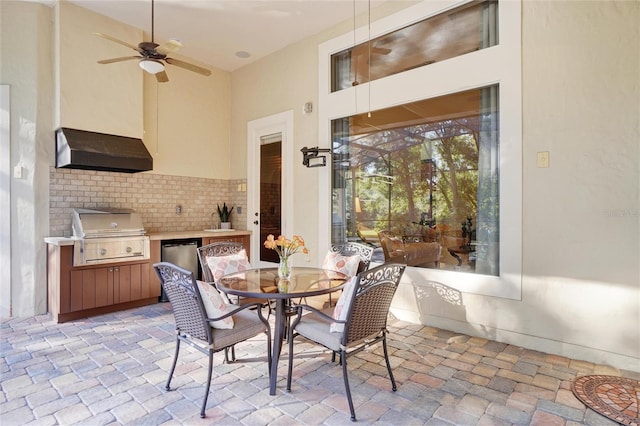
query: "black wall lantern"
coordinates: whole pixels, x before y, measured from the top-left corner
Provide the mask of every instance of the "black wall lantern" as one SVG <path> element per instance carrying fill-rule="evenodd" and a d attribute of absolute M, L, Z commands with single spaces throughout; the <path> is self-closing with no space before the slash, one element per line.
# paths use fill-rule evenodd
<path fill-rule="evenodd" d="M 326 166 L 326 155 L 318 155 L 321 153 L 326 153 L 331 154 L 331 149 L 321 149 L 317 147 L 310 148 L 304 147 L 300 150 L 303 154 L 303 165 L 309 168 L 312 167 L 321 167 Z"/>

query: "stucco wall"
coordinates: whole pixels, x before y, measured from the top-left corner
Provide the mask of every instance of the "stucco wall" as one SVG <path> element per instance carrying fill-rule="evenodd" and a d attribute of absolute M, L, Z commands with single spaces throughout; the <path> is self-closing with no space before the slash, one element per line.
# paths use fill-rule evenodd
<path fill-rule="evenodd" d="M 51 8 L 27 2 L 1 1 L 0 6 L 1 27 L 0 84 L 9 84 L 11 91 L 10 114 L 10 147 L 11 153 L 10 170 L 4 171 L 12 176 L 13 167 L 22 167 L 22 178 L 12 177 L 10 188 L 11 205 L 1 208 L 9 208 L 11 225 L 10 253 L 3 252 L 1 256 L 11 256 L 11 281 L 12 285 L 11 302 L 13 316 L 25 316 L 46 312 L 46 248 L 41 239 L 48 233 L 48 215 L 42 213 L 48 211 L 48 171 L 53 148 L 50 142 L 53 125 L 53 112 L 51 106 L 53 102 L 53 14 Z M 2 300 L 3 312 L 8 304 L 8 300 Z M 34 45 L 43 47 L 34 49 Z"/>
<path fill-rule="evenodd" d="M 639 199 L 640 36 L 637 24 L 640 20 L 640 5 L 636 2 L 523 2 L 523 244 L 522 299 L 511 300 L 450 291 L 446 286 L 435 285 L 407 274 L 394 302 L 394 313 L 406 319 L 549 352 L 640 371 L 640 260 Z M 295 205 L 296 229 L 314 248 L 320 212 L 316 193 L 307 189 L 317 185 L 318 172 L 302 167 L 299 148 L 317 144 L 317 114 L 301 115 L 303 102 L 317 100 L 317 45 L 351 28 L 346 24 L 300 42 L 232 74 L 232 159 L 246 158 L 246 122 L 290 109 L 294 111 Z M 536 168 L 536 152 L 550 150 L 551 168 Z M 312 253 L 312 262 L 318 262 L 323 253 Z"/>

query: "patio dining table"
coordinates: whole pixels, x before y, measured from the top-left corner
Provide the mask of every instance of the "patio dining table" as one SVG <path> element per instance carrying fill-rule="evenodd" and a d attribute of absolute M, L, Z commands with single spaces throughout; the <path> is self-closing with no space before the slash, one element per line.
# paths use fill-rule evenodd
<path fill-rule="evenodd" d="M 270 395 L 275 395 L 277 376 L 277 368 L 291 308 L 291 299 L 311 297 L 331 293 L 342 289 L 348 277 L 339 272 L 319 268 L 307 267 L 293 267 L 291 277 L 287 280 L 281 280 L 278 276 L 277 268 L 257 268 L 225 275 L 218 280 L 217 285 L 220 291 L 241 297 L 256 298 L 275 301 L 276 305 L 270 373 Z"/>

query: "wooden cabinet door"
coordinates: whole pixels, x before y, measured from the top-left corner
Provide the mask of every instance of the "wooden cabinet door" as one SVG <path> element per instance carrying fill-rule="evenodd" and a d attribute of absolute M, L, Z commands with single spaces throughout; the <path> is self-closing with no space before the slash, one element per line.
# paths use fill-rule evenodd
<path fill-rule="evenodd" d="M 149 263 L 139 264 L 140 268 L 140 276 L 141 294 L 141 298 L 160 297 L 160 290 L 158 285 L 154 285 L 153 281 L 151 279 L 151 266 Z"/>
<path fill-rule="evenodd" d="M 95 270 L 95 282 L 96 286 L 95 291 L 95 307 L 107 306 L 113 304 L 113 281 L 110 279 L 108 271 L 111 268 L 100 268 Z"/>
<path fill-rule="evenodd" d="M 113 268 L 114 286 L 114 303 L 120 303 L 127 302 L 131 300 L 131 293 L 130 289 L 131 275 L 131 266 L 126 265 Z"/>
<path fill-rule="evenodd" d="M 77 270 L 71 271 L 71 279 L 69 299 L 69 308 L 68 312 L 72 312 L 81 310 L 110 305 L 113 304 L 113 267 L 106 268 L 101 268 Z"/>
<path fill-rule="evenodd" d="M 150 278 L 150 269 L 151 267 L 149 263 L 139 263 L 141 264 L 124 265 L 113 268 L 114 303 L 120 303 L 160 296 L 159 287 L 155 288 L 152 284 Z"/>

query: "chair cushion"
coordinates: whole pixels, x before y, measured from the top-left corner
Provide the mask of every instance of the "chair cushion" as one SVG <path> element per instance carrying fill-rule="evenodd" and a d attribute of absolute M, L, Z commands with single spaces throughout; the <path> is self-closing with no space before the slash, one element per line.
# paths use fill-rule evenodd
<path fill-rule="evenodd" d="M 334 252 L 329 251 L 325 257 L 322 265 L 322 269 L 340 272 L 348 277 L 351 277 L 357 274 L 359 265 L 361 261 L 360 255 L 353 255 L 347 256 Z"/>
<path fill-rule="evenodd" d="M 354 296 L 355 289 L 354 289 L 357 278 L 354 276 L 347 282 L 343 288 L 342 293 L 336 304 L 335 308 L 333 309 L 332 316 L 335 320 L 346 320 L 349 309 Z M 333 322 L 330 325 L 330 332 L 335 333 L 342 333 L 344 330 L 344 324 Z"/>
<path fill-rule="evenodd" d="M 303 316 L 294 330 L 301 335 L 322 345 L 334 351 L 340 351 L 340 344 L 343 333 L 331 332 L 330 329 L 332 322 L 325 318 L 312 312 Z M 322 312 L 332 317 L 332 309 L 322 310 Z"/>
<path fill-rule="evenodd" d="M 224 256 L 207 256 L 206 259 L 207 265 L 216 281 L 221 277 L 227 274 L 244 271 L 252 268 L 247 257 L 246 251 L 243 249 L 235 254 Z"/>
<path fill-rule="evenodd" d="M 261 321 L 256 311 L 254 310 L 245 309 L 232 315 L 235 326 L 231 329 L 220 329 L 212 328 L 214 344 L 213 349 L 217 351 L 224 348 L 246 340 L 264 332 L 266 328 L 265 324 Z"/>
<path fill-rule="evenodd" d="M 208 318 L 217 318 L 227 313 L 229 309 L 229 305 L 227 305 L 218 290 L 208 283 L 198 280 L 197 284 L 202 298 L 206 313 Z M 232 316 L 220 320 L 210 321 L 210 325 L 214 328 L 223 329 L 230 329 L 234 328 L 234 321 Z"/>

